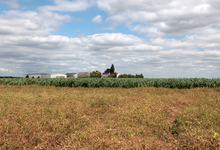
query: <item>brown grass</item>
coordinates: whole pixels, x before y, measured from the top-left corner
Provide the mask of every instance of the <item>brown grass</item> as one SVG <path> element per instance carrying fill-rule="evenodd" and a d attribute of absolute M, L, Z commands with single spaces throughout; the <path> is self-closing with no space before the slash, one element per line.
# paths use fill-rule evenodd
<path fill-rule="evenodd" d="M 0 149 L 82 149 L 131 149 L 219 149 L 220 145 L 220 88 L 212 89 L 206 88 L 184 89 L 176 89 L 145 87 L 128 89 L 118 88 L 75 88 L 31 85 L 23 86 L 12 86 L 0 85 Z"/>

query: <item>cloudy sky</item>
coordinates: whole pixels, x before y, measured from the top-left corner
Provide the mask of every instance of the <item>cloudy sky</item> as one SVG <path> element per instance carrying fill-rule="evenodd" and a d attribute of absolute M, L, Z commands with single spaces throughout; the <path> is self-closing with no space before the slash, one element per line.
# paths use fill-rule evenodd
<path fill-rule="evenodd" d="M 143 74 L 145 78 L 220 78 L 220 0 L 111 0 L 0 0 L 0 76 L 22 76 L 27 73 L 64 73 L 91 72 L 97 70 L 103 73 L 108 68 L 114 63 L 116 72 L 123 74 Z"/>

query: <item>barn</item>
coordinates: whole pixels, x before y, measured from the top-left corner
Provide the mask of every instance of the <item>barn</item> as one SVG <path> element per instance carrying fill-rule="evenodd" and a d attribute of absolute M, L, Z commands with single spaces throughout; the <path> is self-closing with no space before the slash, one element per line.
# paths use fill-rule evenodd
<path fill-rule="evenodd" d="M 32 73 L 30 74 L 25 74 L 24 73 L 23 78 L 67 78 L 67 75 L 63 74 L 56 74 L 42 73 Z"/>

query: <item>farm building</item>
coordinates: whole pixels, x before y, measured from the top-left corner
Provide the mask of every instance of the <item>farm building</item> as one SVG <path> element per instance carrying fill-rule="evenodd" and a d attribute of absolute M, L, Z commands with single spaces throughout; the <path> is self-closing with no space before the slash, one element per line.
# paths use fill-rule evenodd
<path fill-rule="evenodd" d="M 88 72 L 79 72 L 78 75 L 78 77 L 90 77 L 90 73 Z"/>
<path fill-rule="evenodd" d="M 106 73 L 104 74 L 103 72 L 102 78 L 109 77 L 107 76 L 111 74 L 110 73 Z"/>
<path fill-rule="evenodd" d="M 66 73 L 68 79 L 69 78 L 78 78 L 78 73 Z"/>
<path fill-rule="evenodd" d="M 64 74 L 55 74 L 41 73 L 35 73 L 33 74 L 25 74 L 24 73 L 23 78 L 65 78 L 68 76 Z"/>

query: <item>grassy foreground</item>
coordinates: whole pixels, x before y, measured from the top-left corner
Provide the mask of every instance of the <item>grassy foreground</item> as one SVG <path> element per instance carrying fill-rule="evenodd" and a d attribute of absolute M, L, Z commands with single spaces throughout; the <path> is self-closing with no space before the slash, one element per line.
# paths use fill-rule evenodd
<path fill-rule="evenodd" d="M 75 88 L 32 85 L 19 86 L 5 85 L 0 85 L 0 149 L 82 149 L 172 149 L 220 149 L 220 88 L 211 89 L 207 88 L 181 89 L 175 89 L 148 87 L 142 87 L 130 89 L 118 88 L 85 88 L 81 87 Z"/>

